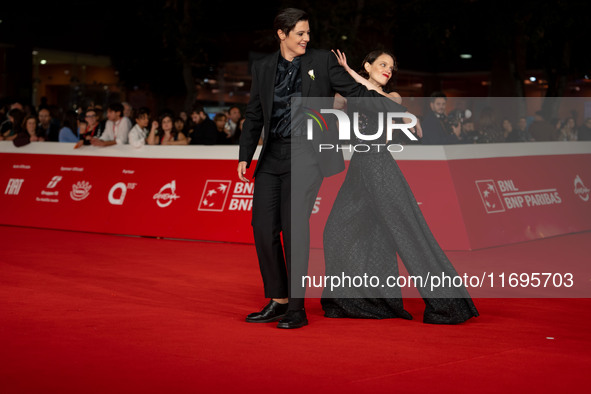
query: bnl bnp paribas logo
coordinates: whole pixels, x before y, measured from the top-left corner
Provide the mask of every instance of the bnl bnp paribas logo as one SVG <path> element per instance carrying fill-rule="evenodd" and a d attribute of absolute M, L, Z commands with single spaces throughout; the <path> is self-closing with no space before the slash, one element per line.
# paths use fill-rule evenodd
<path fill-rule="evenodd" d="M 338 151 L 345 150 L 357 152 L 379 151 L 382 149 L 392 152 L 399 152 L 403 150 L 403 146 L 399 144 L 393 144 L 375 143 L 380 140 L 385 132 L 387 141 L 391 141 L 395 130 L 401 130 L 411 141 L 417 141 L 417 139 L 410 130 L 417 125 L 417 119 L 413 114 L 398 112 L 378 112 L 372 115 L 377 117 L 377 130 L 366 130 L 362 133 L 359 129 L 359 112 L 353 112 L 353 127 L 351 127 L 351 122 L 348 114 L 340 110 L 334 109 L 320 109 L 320 112 L 308 107 L 304 107 L 304 113 L 310 117 L 307 121 L 307 140 L 313 140 L 314 123 L 320 128 L 320 132 L 328 132 L 328 125 L 322 114 L 331 114 L 336 116 L 338 121 L 338 139 L 348 144 L 351 140 L 352 135 L 351 129 L 355 137 L 359 140 L 368 142 L 341 146 L 334 144 L 323 143 L 319 144 L 319 152 L 334 150 Z M 395 122 L 395 120 L 411 120 L 408 122 Z"/>

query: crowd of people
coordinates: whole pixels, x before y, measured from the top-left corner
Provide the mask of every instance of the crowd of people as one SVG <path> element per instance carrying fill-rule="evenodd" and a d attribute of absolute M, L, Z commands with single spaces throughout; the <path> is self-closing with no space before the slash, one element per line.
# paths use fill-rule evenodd
<path fill-rule="evenodd" d="M 108 105 L 106 113 L 101 106 L 91 106 L 83 110 L 66 110 L 57 120 L 48 106 L 41 106 L 37 109 L 16 102 L 0 109 L 0 140 L 12 140 L 17 147 L 33 142 L 47 141 L 76 143 L 76 148 L 84 145 L 103 146 L 127 144 L 137 147 L 145 145 L 215 145 L 238 144 L 244 118 L 240 106 L 231 106 L 224 112 L 215 113 L 212 120 L 202 105 L 196 105 L 188 112 L 182 111 L 177 114 L 166 110 L 158 116 L 153 116 L 149 108 L 143 107 L 134 110 L 127 102 Z M 555 141 L 591 141 L 591 117 L 578 126 L 574 117 L 547 121 L 539 111 L 533 116 L 516 119 L 498 118 L 490 107 L 483 109 L 476 120 L 464 116 L 458 111 L 446 112 L 447 97 L 439 91 L 430 96 L 430 111 L 420 118 L 423 134 L 419 144 L 431 145 L 510 142 Z M 401 138 L 396 142 L 409 143 Z"/>
<path fill-rule="evenodd" d="M 440 92 L 436 92 L 431 95 L 429 102 L 430 110 L 422 119 L 423 138 L 420 143 L 430 145 L 512 142 L 555 141 L 591 141 L 591 118 L 586 118 L 582 125 L 577 126 L 574 116 L 563 119 L 546 120 L 541 111 L 537 111 L 533 117 L 521 117 L 515 120 L 496 116 L 492 107 L 486 107 L 482 109 L 476 121 L 465 116 L 465 112 L 454 110 L 446 114 L 447 96 Z"/>
<path fill-rule="evenodd" d="M 78 111 L 70 110 L 63 112 L 60 119 L 55 119 L 52 115 L 49 107 L 40 106 L 36 112 L 32 107 L 16 102 L 0 111 L 0 140 L 12 140 L 16 146 L 23 146 L 33 142 L 64 142 L 75 143 L 76 148 L 86 145 L 100 146 L 104 147 L 119 144 L 128 144 L 138 148 L 144 145 L 225 145 L 238 144 L 243 119 L 241 108 L 237 106 L 230 106 L 227 111 L 216 113 L 212 120 L 202 105 L 195 105 L 188 113 L 183 111 L 177 114 L 171 111 L 164 111 L 158 116 L 153 116 L 149 108 L 145 107 L 134 109 L 127 103 L 111 103 L 105 112 L 101 106 L 92 106 Z"/>

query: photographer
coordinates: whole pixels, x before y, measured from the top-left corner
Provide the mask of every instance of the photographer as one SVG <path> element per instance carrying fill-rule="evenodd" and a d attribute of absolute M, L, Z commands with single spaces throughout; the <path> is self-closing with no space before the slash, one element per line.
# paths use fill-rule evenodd
<path fill-rule="evenodd" d="M 423 136 L 421 142 L 424 145 L 434 145 L 455 144 L 463 142 L 461 136 L 461 118 L 449 120 L 445 113 L 446 105 L 446 95 L 441 92 L 435 92 L 431 95 L 430 102 L 430 107 L 431 111 L 426 115 L 422 121 Z"/>

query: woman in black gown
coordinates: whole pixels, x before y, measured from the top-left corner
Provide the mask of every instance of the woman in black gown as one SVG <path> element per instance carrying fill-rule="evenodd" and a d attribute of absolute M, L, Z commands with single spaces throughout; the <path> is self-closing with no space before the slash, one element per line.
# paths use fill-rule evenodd
<path fill-rule="evenodd" d="M 397 253 L 411 276 L 446 275 L 452 278 L 458 274 L 431 233 L 411 190 L 391 153 L 382 146 L 372 145 L 370 151 L 353 153 L 345 180 L 337 196 L 324 230 L 325 276 L 378 276 L 381 284 L 386 283 L 386 277 L 398 277 Z M 325 288 L 321 301 L 326 317 L 373 318 L 397 318 L 412 319 L 411 315 L 404 309 L 400 287 L 376 286 Z M 426 305 L 423 322 L 438 324 L 458 324 L 479 314 L 464 286 L 456 287 L 450 286 L 433 288 L 416 286 Z M 374 51 L 363 60 L 362 77 L 348 67 L 344 54 L 337 50 L 336 55 L 340 63 L 356 80 L 396 101 L 401 100 L 396 93 L 386 93 L 382 90 L 396 70 L 395 57 L 384 51 Z M 366 134 L 374 134 L 378 126 L 377 116 L 359 114 L 359 132 Z M 369 144 L 353 136 L 352 144 Z M 387 143 L 384 132 L 384 140 L 371 143 Z M 350 101 L 347 109 L 352 110 Z"/>

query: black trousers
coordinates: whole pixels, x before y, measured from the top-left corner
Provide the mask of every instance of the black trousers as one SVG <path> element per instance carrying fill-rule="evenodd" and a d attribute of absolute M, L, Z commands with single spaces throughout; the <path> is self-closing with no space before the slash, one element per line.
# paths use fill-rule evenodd
<path fill-rule="evenodd" d="M 310 243 L 309 219 L 320 187 L 323 179 L 310 142 L 303 139 L 278 138 L 270 137 L 264 155 L 261 159 L 255 180 L 252 217 L 253 232 L 266 298 L 289 298 L 289 310 L 298 310 L 304 308 L 305 288 L 302 287 L 302 277 L 307 275 Z"/>

